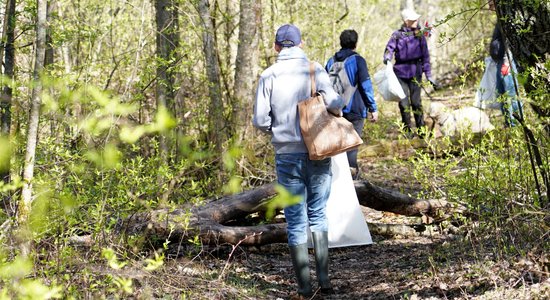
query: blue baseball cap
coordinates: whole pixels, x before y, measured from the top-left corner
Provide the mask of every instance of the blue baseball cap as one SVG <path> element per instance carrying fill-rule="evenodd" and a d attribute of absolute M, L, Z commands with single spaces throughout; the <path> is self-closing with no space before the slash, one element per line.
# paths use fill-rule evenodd
<path fill-rule="evenodd" d="M 291 24 L 285 24 L 278 29 L 276 33 L 275 42 L 278 45 L 282 47 L 292 47 L 300 45 L 301 41 L 301 34 L 299 29 L 295 26 Z"/>

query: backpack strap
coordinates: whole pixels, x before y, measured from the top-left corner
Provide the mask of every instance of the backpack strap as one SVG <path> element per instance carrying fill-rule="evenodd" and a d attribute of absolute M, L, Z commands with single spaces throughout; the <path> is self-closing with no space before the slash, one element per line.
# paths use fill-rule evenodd
<path fill-rule="evenodd" d="M 357 53 L 353 53 L 355 54 L 350 55 L 343 60 L 343 69 L 345 69 L 346 63 L 346 61 L 350 58 L 354 56 L 358 56 L 359 54 Z M 333 65 L 336 61 L 336 56 L 333 56 Z M 359 81 L 358 83 L 357 81 L 355 86 L 359 86 Z M 357 76 L 357 72 L 354 74 L 356 78 Z M 356 62 L 356 66 L 358 69 L 357 64 L 357 60 Z M 351 79 L 349 79 L 350 81 L 351 84 Z M 347 72 L 346 73 L 347 75 Z"/>
<path fill-rule="evenodd" d="M 311 83 L 311 97 L 314 97 L 316 93 L 316 88 L 314 72 L 315 70 L 314 66 L 314 62 L 310 61 L 310 66 L 309 70 Z"/>
<path fill-rule="evenodd" d="M 356 59 L 355 63 L 357 70 L 354 75 L 355 78 L 353 79 L 356 81 L 355 86 L 359 87 L 360 85 L 360 84 L 357 79 L 358 75 L 358 66 L 357 61 Z M 344 62 L 344 69 L 345 67 L 345 61 L 349 58 L 355 56 L 359 56 L 359 54 L 357 53 L 355 53 L 351 55 L 346 58 Z"/>

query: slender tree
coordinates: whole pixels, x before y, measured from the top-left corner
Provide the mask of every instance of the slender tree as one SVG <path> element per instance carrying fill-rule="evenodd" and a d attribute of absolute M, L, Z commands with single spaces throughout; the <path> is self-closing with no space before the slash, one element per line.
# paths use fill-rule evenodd
<path fill-rule="evenodd" d="M 33 198 L 33 187 L 32 183 L 34 174 L 34 167 L 38 134 L 38 128 L 40 115 L 41 95 L 43 88 L 41 80 L 42 72 L 44 68 L 46 44 L 47 19 L 47 0 L 37 0 L 36 44 L 35 47 L 35 58 L 33 74 L 34 85 L 32 91 L 30 102 L 31 102 L 28 126 L 23 177 L 24 182 L 22 190 L 21 201 L 18 207 L 18 220 L 19 224 L 23 224 L 27 221 L 29 214 Z"/>
<path fill-rule="evenodd" d="M 4 51 L 0 51 L 0 58 L 2 61 L 0 64 L 4 66 L 2 75 L 6 76 L 1 79 L 2 80 L 8 79 L 13 81 L 14 75 L 15 46 L 14 48 L 16 17 L 15 12 L 16 0 L 7 0 L 6 3 L 5 15 L 2 36 L 3 45 L 0 48 Z M 9 137 L 11 125 L 11 113 L 12 89 L 10 85 L 2 81 L 2 87 L 0 98 L 0 136 L 5 136 Z M 7 168 L 0 170 L 0 179 L 7 183 L 10 181 L 10 161 L 5 162 Z M 13 209 L 11 206 L 11 196 L 6 196 L 3 200 L 2 206 L 7 210 L 8 214 L 14 213 Z"/>
<path fill-rule="evenodd" d="M 228 87 L 232 86 L 234 77 L 232 68 L 237 49 L 237 44 L 235 41 L 235 35 L 238 24 L 238 20 L 236 16 L 238 15 L 238 6 L 239 2 L 232 0 L 225 0 L 225 4 L 220 6 L 220 1 L 216 1 L 217 7 L 215 8 L 213 17 L 217 20 L 220 19 L 215 13 L 217 11 L 221 11 L 221 18 L 222 23 L 219 23 L 218 28 L 223 24 L 223 37 L 220 41 L 219 34 L 215 37 L 218 42 L 218 46 L 220 50 L 220 63 L 222 79 L 225 88 L 224 92 L 230 100 L 232 91 Z"/>
<path fill-rule="evenodd" d="M 239 36 L 239 41 L 235 65 L 236 69 L 235 74 L 234 94 L 232 106 L 232 121 L 231 123 L 234 127 L 233 133 L 237 139 L 242 140 L 247 134 L 250 122 L 251 105 L 254 94 L 254 84 L 256 80 L 259 51 L 258 42 L 259 44 L 259 28 L 261 28 L 261 2 L 252 0 L 240 0 L 240 7 Z"/>
<path fill-rule="evenodd" d="M 44 64 L 45 66 L 50 65 L 54 63 L 54 54 L 55 50 L 52 44 L 52 36 L 50 31 L 48 27 L 48 29 L 46 33 L 46 42 L 45 59 Z M 52 17 L 54 13 L 57 9 L 57 1 L 55 0 L 50 0 L 47 4 L 47 21 L 46 19 L 47 24 L 51 24 L 52 20 Z"/>
<path fill-rule="evenodd" d="M 175 88 L 176 72 L 174 72 L 176 59 L 175 56 L 175 51 L 179 45 L 178 30 L 177 2 L 173 0 L 155 0 L 156 18 L 157 34 L 156 32 L 157 80 L 156 89 L 157 109 L 161 109 L 165 108 L 173 115 L 175 115 L 175 106 L 174 101 L 176 93 Z M 174 140 L 170 135 L 162 134 L 160 142 L 161 153 L 165 161 L 174 144 Z"/>
<path fill-rule="evenodd" d="M 16 0 L 8 0 L 6 3 L 4 23 L 2 35 L 2 43 L 0 49 L 0 59 L 2 59 L 1 65 L 4 67 L 2 73 L 6 78 L 13 79 L 14 75 L 14 69 L 15 49 L 14 45 L 15 37 L 15 31 L 16 17 L 15 12 Z M 1 119 L 0 129 L 2 135 L 9 135 L 11 122 L 11 112 L 12 90 L 11 86 L 5 82 L 2 82 L 2 89 L 0 99 L 0 113 Z"/>
<path fill-rule="evenodd" d="M 217 153 L 222 153 L 222 144 L 224 140 L 223 131 L 224 125 L 223 104 L 220 77 L 219 57 L 214 36 L 214 27 L 211 16 L 210 9 L 210 4 L 208 0 L 199 0 L 197 9 L 201 18 L 203 29 L 203 46 L 208 82 L 210 102 L 208 120 L 209 118 L 208 138 L 210 143 L 214 145 L 214 148 Z"/>

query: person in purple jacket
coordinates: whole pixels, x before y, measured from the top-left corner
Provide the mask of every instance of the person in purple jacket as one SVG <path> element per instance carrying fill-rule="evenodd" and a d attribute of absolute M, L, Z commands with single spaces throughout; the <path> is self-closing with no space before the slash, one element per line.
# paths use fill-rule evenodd
<path fill-rule="evenodd" d="M 395 58 L 394 71 L 400 82 L 406 96 L 399 101 L 399 107 L 405 132 L 408 136 L 412 136 L 412 125 L 410 116 L 411 110 L 414 116 L 417 132 L 422 137 L 424 132 L 420 129 L 425 125 L 421 100 L 421 88 L 422 74 L 424 73 L 428 81 L 433 85 L 434 89 L 438 88 L 437 83 L 431 78 L 431 71 L 429 51 L 426 38 L 424 32 L 418 27 L 418 20 L 420 16 L 414 10 L 406 8 L 401 13 L 404 23 L 402 27 L 393 33 L 386 46 L 383 63 L 385 64 Z"/>

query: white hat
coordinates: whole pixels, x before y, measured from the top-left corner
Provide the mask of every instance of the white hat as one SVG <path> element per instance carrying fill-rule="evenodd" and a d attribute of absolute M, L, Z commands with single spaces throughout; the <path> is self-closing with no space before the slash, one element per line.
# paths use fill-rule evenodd
<path fill-rule="evenodd" d="M 413 9 L 407 8 L 403 10 L 402 9 L 401 15 L 403 20 L 405 21 L 409 20 L 411 21 L 415 21 L 419 19 L 420 15 L 416 13 Z"/>

